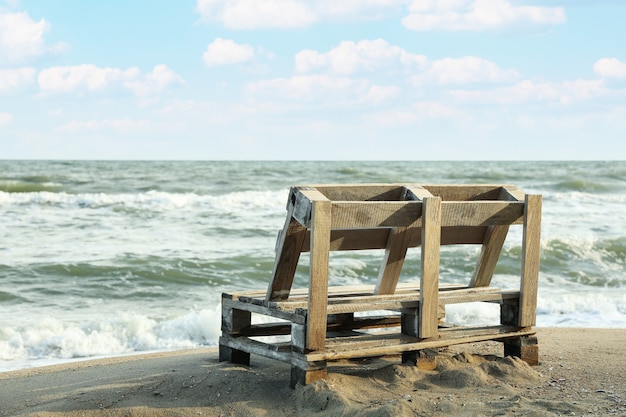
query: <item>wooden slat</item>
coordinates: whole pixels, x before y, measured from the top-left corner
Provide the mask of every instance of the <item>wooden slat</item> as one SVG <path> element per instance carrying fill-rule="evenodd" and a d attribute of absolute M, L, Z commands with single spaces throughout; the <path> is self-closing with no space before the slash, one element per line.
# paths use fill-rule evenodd
<path fill-rule="evenodd" d="M 271 279 L 268 288 L 266 296 L 266 300 L 284 300 L 288 298 L 293 282 L 304 240 L 307 234 L 305 227 L 292 217 L 294 206 L 290 205 L 288 210 L 286 222 L 277 242 L 276 256 Z"/>
<path fill-rule="evenodd" d="M 353 184 L 349 185 L 317 185 L 314 187 L 332 201 L 400 201 L 402 198 L 403 188 L 403 184 Z"/>
<path fill-rule="evenodd" d="M 311 224 L 311 248 L 308 310 L 306 348 L 310 350 L 319 350 L 324 349 L 326 334 L 326 322 L 328 290 L 329 249 L 330 237 L 331 209 L 330 201 L 319 200 L 313 202 Z"/>
<path fill-rule="evenodd" d="M 375 294 L 393 294 L 399 279 L 406 255 L 410 239 L 410 229 L 406 227 L 393 228 L 390 234 L 380 270 L 377 284 L 375 290 Z"/>
<path fill-rule="evenodd" d="M 332 229 L 366 228 L 385 227 L 421 227 L 422 203 L 416 201 L 412 202 L 333 202 L 333 212 Z M 458 201 L 447 201 L 442 204 L 442 227 L 459 226 L 481 226 L 515 224 L 521 224 L 523 220 L 524 203 L 520 202 L 492 201 L 474 201 L 470 202 Z"/>
<path fill-rule="evenodd" d="M 422 260 L 421 258 L 420 299 L 420 314 L 418 326 L 419 334 L 419 338 L 429 338 L 437 336 L 437 331 L 438 313 L 437 309 L 438 303 L 438 288 L 440 260 L 440 249 L 442 206 L 440 197 L 425 197 L 423 204 L 423 224 L 421 240 Z"/>
<path fill-rule="evenodd" d="M 434 195 L 441 197 L 443 202 L 450 201 L 466 201 L 489 200 L 497 200 L 502 186 L 498 184 L 482 184 L 478 185 L 470 184 L 441 184 L 433 185 L 427 184 L 422 186 Z"/>
<path fill-rule="evenodd" d="M 295 323 L 304 324 L 306 319 L 304 317 L 294 313 L 294 310 L 283 310 L 268 308 L 268 307 L 252 303 L 235 301 L 222 298 L 222 305 L 246 311 L 290 321 Z"/>
<path fill-rule="evenodd" d="M 500 225 L 519 224 L 523 221 L 524 207 L 524 203 L 520 202 L 488 201 L 479 201 L 463 202 L 450 201 L 442 203 L 442 226 L 483 226 Z"/>
<path fill-rule="evenodd" d="M 312 352 L 303 355 L 303 359 L 310 361 L 336 360 L 363 357 L 380 356 L 397 354 L 402 352 L 438 348 L 458 344 L 473 343 L 487 340 L 512 338 L 532 335 L 536 332 L 528 328 L 520 328 L 508 326 L 492 326 L 477 328 L 459 328 L 441 329 L 440 338 L 433 340 L 420 340 L 414 337 L 399 335 L 390 335 L 386 334 L 341 338 L 329 340 L 327 351 Z"/>
<path fill-rule="evenodd" d="M 495 269 L 509 229 L 508 225 L 500 226 L 489 226 L 486 233 L 479 258 L 473 275 L 469 285 L 471 287 L 486 287 L 490 285 Z"/>
<path fill-rule="evenodd" d="M 405 196 L 403 200 L 412 201 L 420 201 L 427 197 L 432 197 L 433 195 L 426 189 L 422 185 L 416 184 L 405 184 Z"/>
<path fill-rule="evenodd" d="M 418 241 L 417 235 L 422 233 L 420 229 L 417 233 L 417 228 L 401 227 L 392 228 L 389 234 L 381 267 L 377 283 L 375 290 L 375 294 L 393 294 L 396 289 L 404 262 L 408 248 L 411 243 L 412 237 L 415 237 L 414 242 Z M 416 184 L 405 186 L 404 200 L 422 200 L 427 197 L 432 197 L 431 193 L 421 186 Z"/>
<path fill-rule="evenodd" d="M 385 249 L 392 228 L 383 228 L 357 229 L 341 229 L 331 230 L 331 235 L 330 250 L 335 251 Z M 483 242 L 487 227 L 473 226 L 442 227 L 441 245 L 465 244 L 482 244 Z M 418 247 L 421 243 L 421 228 L 409 228 L 409 248 Z M 308 230 L 301 249 L 302 252 L 308 252 L 310 248 L 309 243 L 309 233 Z"/>
<path fill-rule="evenodd" d="M 520 291 L 520 315 L 519 313 L 520 326 L 534 326 L 536 321 L 536 312 L 539 268 L 540 256 L 540 237 L 541 221 L 542 199 L 541 195 L 526 195 L 526 206 L 524 218 L 522 254 L 521 280 Z"/>
<path fill-rule="evenodd" d="M 503 185 L 502 190 L 499 197 L 500 200 L 513 201 L 524 201 L 525 197 L 525 193 L 516 186 L 512 185 Z"/>
<path fill-rule="evenodd" d="M 332 229 L 363 228 L 388 227 L 414 227 L 419 226 L 422 209 L 422 203 L 415 201 L 408 202 L 400 201 L 389 201 L 385 202 L 367 201 L 360 201 L 356 202 L 333 202 L 333 212 Z"/>

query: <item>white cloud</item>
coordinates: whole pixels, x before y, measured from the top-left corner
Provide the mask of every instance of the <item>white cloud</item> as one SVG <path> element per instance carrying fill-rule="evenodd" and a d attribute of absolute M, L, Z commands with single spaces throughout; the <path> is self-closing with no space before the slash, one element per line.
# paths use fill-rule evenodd
<path fill-rule="evenodd" d="M 521 6 L 512 5 L 508 0 L 414 0 L 409 7 L 409 14 L 401 20 L 406 29 L 419 31 L 436 30 L 486 30 L 499 29 L 511 26 L 522 25 L 544 25 L 559 24 L 565 22 L 564 8 L 559 7 Z"/>
<path fill-rule="evenodd" d="M 218 22 L 230 29 L 287 28 L 305 27 L 324 20 L 346 20 L 350 21 L 361 20 L 378 20 L 393 13 L 397 13 L 411 1 L 409 0 L 273 0 L 197 0 L 196 10 L 206 22 Z"/>
<path fill-rule="evenodd" d="M 363 40 L 358 42 L 344 41 L 326 53 L 322 53 L 311 50 L 304 50 L 297 53 L 295 57 L 296 73 L 307 73 L 319 70 L 328 70 L 337 74 L 347 75 L 362 72 L 367 72 L 384 70 L 413 69 L 423 68 L 428 61 L 425 56 L 410 53 L 400 47 L 391 45 L 383 39 Z"/>
<path fill-rule="evenodd" d="M 151 73 L 146 74 L 142 79 L 124 82 L 124 85 L 139 96 L 145 96 L 159 93 L 171 85 L 184 83 L 184 80 L 172 70 L 165 65 L 161 64 L 154 67 Z"/>
<path fill-rule="evenodd" d="M 367 93 L 370 86 L 368 82 L 363 80 L 356 80 L 346 77 L 339 77 L 319 74 L 296 76 L 289 78 L 280 78 L 256 81 L 248 85 L 248 91 L 252 94 L 306 101 L 313 101 L 320 100 L 328 102 L 349 97 L 354 101 L 354 97 L 362 97 Z"/>
<path fill-rule="evenodd" d="M 324 16 L 355 18 L 374 18 L 379 16 L 387 10 L 392 11 L 398 10 L 411 1 L 409 0 L 321 0 L 315 2 L 317 14 Z"/>
<path fill-rule="evenodd" d="M 475 104 L 487 104 L 514 105 L 530 103 L 554 103 L 566 105 L 610 95 L 610 91 L 606 88 L 601 80 L 586 80 L 567 81 L 559 83 L 544 82 L 540 83 L 528 80 L 521 81 L 515 85 L 488 90 L 458 90 L 449 92 L 453 97 L 460 101 Z"/>
<path fill-rule="evenodd" d="M 375 105 L 382 104 L 391 100 L 397 97 L 401 94 L 401 88 L 394 86 L 384 86 L 372 85 L 368 90 L 364 97 L 364 100 L 370 103 Z"/>
<path fill-rule="evenodd" d="M 80 121 L 71 121 L 61 126 L 57 130 L 68 132 L 89 131 L 99 131 L 106 130 L 124 133 L 133 131 L 142 130 L 149 126 L 150 122 L 146 120 L 135 120 L 128 118 L 123 119 L 86 120 Z"/>
<path fill-rule="evenodd" d="M 18 62 L 43 54 L 45 52 L 44 35 L 50 28 L 49 23 L 42 19 L 37 22 L 31 19 L 29 15 L 25 12 L 5 13 L 0 12 L 0 63 L 5 62 L 11 63 Z"/>
<path fill-rule="evenodd" d="M 29 67 L 21 67 L 23 68 L 7 69 L 0 69 L 0 92 L 5 92 L 17 89 L 25 85 L 32 83 L 34 80 L 36 69 Z"/>
<path fill-rule="evenodd" d="M 159 93 L 171 85 L 185 83 L 182 78 L 164 64 L 156 65 L 151 72 L 142 75 L 139 69 L 135 67 L 124 69 L 97 66 L 89 64 L 84 64 L 76 66 L 53 67 L 42 70 L 38 76 L 38 81 L 41 91 L 45 93 L 67 93 L 88 91 L 89 92 L 96 92 L 114 88 L 126 88 L 132 91 L 136 96 L 145 96 Z"/>
<path fill-rule="evenodd" d="M 57 93 L 62 92 L 71 92 L 84 89 L 91 91 L 103 90 L 113 85 L 127 81 L 136 79 L 139 75 L 139 69 L 134 67 L 124 70 L 109 67 L 103 68 L 89 64 L 77 65 L 79 66 L 53 67 L 41 71 L 38 76 L 39 85 L 41 90 L 45 92 Z"/>
<path fill-rule="evenodd" d="M 493 62 L 474 56 L 468 56 L 460 58 L 445 58 L 440 60 L 434 61 L 428 71 L 423 74 L 413 77 L 412 82 L 418 85 L 425 82 L 434 81 L 443 85 L 454 84 L 482 83 L 485 82 L 494 83 L 509 82 L 517 80 L 520 75 L 514 70 L 504 70 L 500 68 Z"/>
<path fill-rule="evenodd" d="M 254 50 L 252 46 L 243 44 L 238 44 L 232 40 L 224 39 L 218 37 L 213 42 L 209 44 L 203 56 L 204 64 L 210 67 L 225 65 L 229 65 L 247 62 L 253 59 L 254 55 Z"/>
<path fill-rule="evenodd" d="M 307 3 L 295 0 L 197 0 L 196 9 L 205 21 L 218 21 L 226 27 L 232 29 L 253 29 L 275 27 L 290 28 L 308 26 L 316 21 L 316 17 Z"/>
<path fill-rule="evenodd" d="M 377 125 L 385 127 L 392 127 L 405 126 L 421 122 L 426 120 L 445 119 L 455 118 L 459 112 L 455 109 L 440 102 L 430 101 L 419 102 L 409 106 L 368 114 L 366 118 Z"/>
<path fill-rule="evenodd" d="M 604 78 L 626 78 L 626 63 L 622 62 L 615 58 L 602 58 L 595 63 L 593 67 L 594 72 L 600 76 Z"/>
<path fill-rule="evenodd" d="M 9 124 L 13 119 L 13 115 L 9 113 L 4 112 L 0 112 L 0 126 L 3 126 Z"/>

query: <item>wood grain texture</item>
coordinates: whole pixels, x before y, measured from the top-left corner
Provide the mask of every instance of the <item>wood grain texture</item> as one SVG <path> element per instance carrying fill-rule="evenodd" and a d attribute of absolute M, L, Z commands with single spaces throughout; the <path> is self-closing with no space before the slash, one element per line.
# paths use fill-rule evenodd
<path fill-rule="evenodd" d="M 540 255 L 540 241 L 541 221 L 542 199 L 541 195 L 526 195 L 526 207 L 524 219 L 522 253 L 522 257 L 520 293 L 520 315 L 519 313 L 520 326 L 534 326 L 536 323 L 536 312 Z"/>
<path fill-rule="evenodd" d="M 437 336 L 438 320 L 438 287 L 439 279 L 441 224 L 442 208 L 441 199 L 438 197 L 425 197 L 423 204 L 423 223 L 421 241 L 422 256 L 420 286 L 420 297 L 419 338 L 429 338 Z"/>
<path fill-rule="evenodd" d="M 310 350 L 320 350 L 325 348 L 326 330 L 328 287 L 329 250 L 331 214 L 331 203 L 327 200 L 313 201 L 311 225 L 311 245 L 309 291 L 306 347 Z"/>

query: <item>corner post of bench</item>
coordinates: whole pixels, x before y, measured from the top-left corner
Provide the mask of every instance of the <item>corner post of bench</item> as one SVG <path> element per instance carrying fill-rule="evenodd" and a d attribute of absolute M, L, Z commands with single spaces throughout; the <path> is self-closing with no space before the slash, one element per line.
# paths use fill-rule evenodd
<path fill-rule="evenodd" d="M 420 339 L 438 337 L 438 290 L 440 259 L 441 226 L 442 220 L 442 202 L 440 197 L 427 197 L 423 199 L 422 220 L 421 249 L 421 267 L 419 317 L 418 329 Z"/>
<path fill-rule="evenodd" d="M 319 192 L 317 196 L 312 200 L 310 243 L 310 270 L 307 324 L 306 349 L 310 351 L 325 349 L 327 324 L 328 278 L 331 222 L 331 202 Z"/>
<path fill-rule="evenodd" d="M 541 195 L 525 195 L 525 202 L 523 228 L 522 259 L 520 291 L 519 322 L 519 327 L 529 327 L 536 325 L 536 312 L 539 270 L 540 256 L 540 237 L 541 221 L 542 199 Z"/>
<path fill-rule="evenodd" d="M 222 334 L 219 345 L 219 361 L 224 361 L 249 366 L 250 362 L 250 353 L 229 347 L 226 343 L 222 343 L 223 338 L 228 340 L 232 337 L 237 337 L 240 333 L 251 325 L 251 312 L 235 308 L 232 301 L 223 294 L 222 301 L 222 322 L 221 326 Z"/>
<path fill-rule="evenodd" d="M 292 188 L 290 191 L 289 200 L 287 206 L 287 217 L 283 228 L 280 232 L 276 244 L 276 256 L 271 278 L 266 295 L 266 301 L 286 300 L 289 296 L 306 234 L 306 211 L 308 205 L 297 189 Z M 304 214 L 298 213 L 305 210 Z"/>

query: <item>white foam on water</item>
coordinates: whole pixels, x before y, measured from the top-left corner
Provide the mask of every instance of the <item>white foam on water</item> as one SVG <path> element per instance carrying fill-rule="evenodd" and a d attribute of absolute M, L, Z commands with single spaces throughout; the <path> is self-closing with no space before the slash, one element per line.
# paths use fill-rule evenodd
<path fill-rule="evenodd" d="M 172 318 L 160 319 L 136 313 L 122 313 L 114 317 L 106 317 L 76 322 L 56 318 L 46 317 L 16 325 L 4 323 L 0 327 L 0 371 L 22 368 L 26 364 L 33 366 L 62 362 L 79 358 L 113 356 L 140 352 L 183 349 L 217 345 L 219 334 L 221 309 L 215 307 L 186 313 Z"/>

